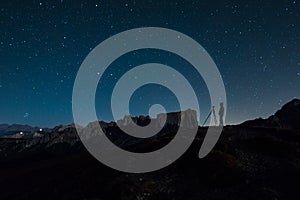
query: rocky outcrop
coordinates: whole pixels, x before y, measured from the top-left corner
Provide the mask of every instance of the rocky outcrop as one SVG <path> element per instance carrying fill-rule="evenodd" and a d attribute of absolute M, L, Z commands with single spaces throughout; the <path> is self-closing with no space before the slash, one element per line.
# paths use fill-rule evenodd
<path fill-rule="evenodd" d="M 273 124 L 278 126 L 282 128 L 291 129 L 300 129 L 300 101 L 299 99 L 295 99 L 284 105 L 281 109 L 276 112 L 274 116 L 270 119 Z"/>
<path fill-rule="evenodd" d="M 277 128 L 290 129 L 299 130 L 300 128 L 300 100 L 298 99 L 293 99 L 293 100 L 284 105 L 284 106 L 273 115 L 266 119 L 259 118 L 254 120 L 250 120 L 243 123 L 240 125 L 247 126 L 256 127 Z"/>
<path fill-rule="evenodd" d="M 165 123 L 164 122 L 169 125 L 177 125 L 188 129 L 198 127 L 197 115 L 196 111 L 189 109 L 188 110 L 180 112 L 174 112 L 165 114 L 165 113 L 158 114 L 156 118 L 151 119 L 149 116 L 146 116 L 132 117 L 128 115 L 124 116 L 123 120 L 118 120 L 118 124 L 122 126 L 128 126 L 132 123 L 134 123 L 140 126 L 145 126 L 149 124 L 151 120 L 153 120 L 155 124 L 156 127 L 164 127 Z M 165 119 L 167 115 L 167 119 L 166 120 Z"/>

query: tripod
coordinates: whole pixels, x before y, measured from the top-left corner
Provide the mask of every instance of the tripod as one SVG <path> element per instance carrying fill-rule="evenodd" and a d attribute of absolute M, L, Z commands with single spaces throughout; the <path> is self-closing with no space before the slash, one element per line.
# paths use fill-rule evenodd
<path fill-rule="evenodd" d="M 215 125 L 217 125 L 217 120 L 214 107 L 213 105 L 212 108 L 209 113 L 202 126 L 203 127 L 211 115 L 213 112 L 213 114 Z"/>

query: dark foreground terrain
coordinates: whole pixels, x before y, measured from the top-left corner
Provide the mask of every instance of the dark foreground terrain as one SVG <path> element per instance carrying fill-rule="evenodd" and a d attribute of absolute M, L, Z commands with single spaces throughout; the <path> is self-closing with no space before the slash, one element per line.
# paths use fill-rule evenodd
<path fill-rule="evenodd" d="M 171 165 L 159 171 L 145 174 L 129 174 L 113 170 L 100 163 L 89 154 L 79 142 L 71 143 L 64 141 L 60 142 L 49 142 L 33 144 L 28 144 L 28 139 L 1 139 L 0 164 L 0 193 L 1 199 L 131 199 L 294 199 L 299 197 L 300 163 L 300 154 L 299 149 L 300 136 L 299 132 L 277 129 L 263 128 L 226 127 L 217 145 L 209 155 L 203 159 L 198 159 L 197 155 L 206 129 L 199 129 L 198 137 L 188 151 L 181 158 Z M 60 137 L 65 133 L 60 133 L 53 136 L 52 141 Z"/>
<path fill-rule="evenodd" d="M 225 127 L 221 137 L 214 149 L 208 156 L 202 159 L 198 159 L 198 153 L 207 128 L 199 128 L 197 136 L 192 145 L 182 157 L 169 166 L 156 172 L 141 174 L 132 174 L 115 171 L 98 162 L 85 150 L 77 136 L 74 127 L 57 128 L 41 136 L 32 138 L 0 138 L 0 199 L 134 199 L 298 199 L 300 195 L 299 187 L 300 173 L 300 131 L 295 127 L 291 129 L 288 122 L 279 119 L 280 125 L 269 125 L 276 114 L 270 119 L 248 122 L 242 125 Z M 124 147 L 138 151 L 145 149 L 158 148 L 172 138 L 172 133 L 177 129 L 172 126 L 167 126 L 164 130 L 165 134 L 160 135 L 150 141 L 133 141 L 124 143 Z M 117 129 L 113 126 L 107 126 L 106 133 L 118 133 Z M 294 112 L 293 125 L 297 125 L 298 116 Z M 115 143 L 125 138 L 115 137 Z M 289 109 L 285 108 L 279 114 L 284 119 L 283 111 Z M 299 106 L 300 104 L 294 102 L 295 106 Z"/>

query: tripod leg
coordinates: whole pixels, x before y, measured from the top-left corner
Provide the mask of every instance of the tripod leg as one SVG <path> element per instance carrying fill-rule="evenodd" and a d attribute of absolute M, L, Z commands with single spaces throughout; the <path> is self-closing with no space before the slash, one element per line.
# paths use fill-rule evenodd
<path fill-rule="evenodd" d="M 203 127 L 207 121 L 210 116 L 212 111 L 211 110 L 204 122 L 202 126 Z"/>
<path fill-rule="evenodd" d="M 216 126 L 218 125 L 217 120 L 215 113 L 216 112 L 213 113 L 214 117 L 214 121 Z"/>

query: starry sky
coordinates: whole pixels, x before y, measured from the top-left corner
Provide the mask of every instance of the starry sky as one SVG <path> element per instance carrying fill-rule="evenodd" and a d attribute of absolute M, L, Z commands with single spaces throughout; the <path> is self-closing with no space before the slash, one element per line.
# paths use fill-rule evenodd
<path fill-rule="evenodd" d="M 134 28 L 151 26 L 168 28 L 179 31 L 193 38 L 205 48 L 217 65 L 223 78 L 227 95 L 227 124 L 235 124 L 252 118 L 269 116 L 292 98 L 300 98 L 300 1 L 269 1 L 224 1 L 152 0 L 134 1 L 104 0 L 100 1 L 66 0 L 12 0 L 0 2 L 0 123 L 16 123 L 50 127 L 60 124 L 72 123 L 72 90 L 77 71 L 85 58 L 93 48 L 109 37 L 123 31 Z M 96 101 L 96 108 L 100 120 L 111 121 L 109 99 L 114 83 L 128 70 L 138 65 L 153 61 L 169 65 L 178 70 L 190 81 L 198 96 L 203 118 L 209 113 L 209 97 L 203 80 L 193 70 L 185 60 L 176 55 L 164 51 L 147 49 L 129 53 L 116 60 L 105 73 L 98 86 Z M 178 103 L 172 93 L 164 87 L 156 85 L 147 85 L 138 89 L 131 98 L 130 110 L 133 115 L 146 114 L 150 105 L 158 102 L 165 106 L 168 111 L 177 111 Z"/>

